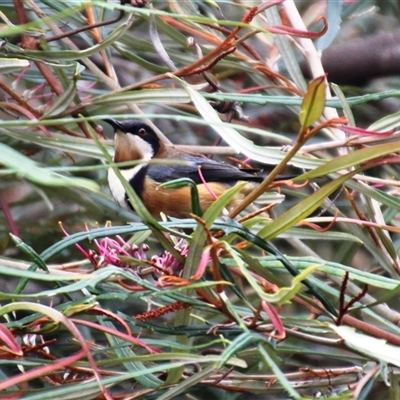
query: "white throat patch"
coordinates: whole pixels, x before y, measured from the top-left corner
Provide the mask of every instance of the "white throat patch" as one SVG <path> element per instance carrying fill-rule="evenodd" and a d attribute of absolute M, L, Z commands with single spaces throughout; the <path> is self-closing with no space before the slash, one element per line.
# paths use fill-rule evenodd
<path fill-rule="evenodd" d="M 117 176 L 111 167 L 108 171 L 108 184 L 111 192 L 115 200 L 122 208 L 129 209 L 126 197 L 126 192 L 124 187 L 120 180 Z M 121 169 L 120 171 L 123 177 L 129 182 L 139 171 L 145 165 L 141 164 L 134 167 L 127 169 Z"/>
<path fill-rule="evenodd" d="M 119 132 L 117 131 L 114 138 L 115 143 L 115 147 L 121 149 L 124 156 L 123 161 L 134 160 L 147 161 L 151 160 L 154 155 L 154 150 L 150 144 L 138 136 L 132 134 Z M 112 168 L 108 169 L 108 182 L 110 190 L 114 198 L 122 208 L 129 209 L 126 198 L 126 192 L 124 187 Z M 129 182 L 146 164 L 140 164 L 131 168 L 125 169 L 120 169 L 122 176 Z"/>

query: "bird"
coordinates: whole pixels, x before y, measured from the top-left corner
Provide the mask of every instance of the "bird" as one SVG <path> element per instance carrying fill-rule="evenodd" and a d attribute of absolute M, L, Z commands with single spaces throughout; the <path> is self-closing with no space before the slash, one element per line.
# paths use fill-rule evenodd
<path fill-rule="evenodd" d="M 165 188 L 160 185 L 166 182 L 180 178 L 188 178 L 195 182 L 198 191 L 200 207 L 203 212 L 208 209 L 211 204 L 228 189 L 239 182 L 247 182 L 240 194 L 231 202 L 230 206 L 234 205 L 258 184 L 263 181 L 264 177 L 254 174 L 255 169 L 241 169 L 235 166 L 211 159 L 199 154 L 191 154 L 166 146 L 151 127 L 142 121 L 133 119 L 119 121 L 119 120 L 107 118 L 103 120 L 114 128 L 114 145 L 115 151 L 114 162 L 118 163 L 137 160 L 140 164 L 128 167 L 119 167 L 120 172 L 129 183 L 150 213 L 156 217 L 163 213 L 171 217 L 186 218 L 190 216 L 192 212 L 191 190 L 189 186 L 174 188 Z M 114 171 L 111 167 L 108 171 L 108 182 L 111 193 L 118 204 L 125 209 L 134 209 L 130 203 L 125 189 Z M 152 159 L 185 161 L 187 165 L 169 163 L 150 163 Z"/>

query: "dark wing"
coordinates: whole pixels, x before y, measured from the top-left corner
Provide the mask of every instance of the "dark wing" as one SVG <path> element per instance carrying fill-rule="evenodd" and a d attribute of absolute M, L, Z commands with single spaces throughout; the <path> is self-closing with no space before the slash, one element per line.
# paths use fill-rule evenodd
<path fill-rule="evenodd" d="M 162 183 L 172 180 L 185 177 L 191 179 L 197 184 L 203 183 L 199 174 L 199 166 L 201 169 L 201 174 L 206 182 L 224 182 L 232 185 L 239 181 L 250 181 L 261 182 L 263 177 L 254 175 L 231 165 L 211 160 L 193 157 L 190 161 L 192 161 L 193 165 L 175 165 L 169 164 L 165 165 L 157 164 L 151 164 L 148 166 L 147 173 L 150 178 L 157 182 Z M 255 170 L 249 170 L 252 172 Z"/>

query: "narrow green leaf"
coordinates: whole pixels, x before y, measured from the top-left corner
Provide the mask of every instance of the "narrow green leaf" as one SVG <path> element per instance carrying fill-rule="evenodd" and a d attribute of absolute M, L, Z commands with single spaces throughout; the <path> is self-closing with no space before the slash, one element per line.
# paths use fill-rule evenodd
<path fill-rule="evenodd" d="M 97 146 L 93 142 L 93 140 L 79 137 L 70 137 L 64 134 L 52 133 L 52 137 L 45 136 L 42 132 L 35 132 L 34 136 L 31 132 L 25 132 L 15 129 L 11 130 L 0 127 L 0 132 L 3 134 L 22 141 L 28 141 L 41 147 L 48 148 L 80 155 L 97 159 L 102 158 L 104 159 L 103 155 Z M 110 144 L 108 147 L 109 151 L 113 151 Z M 53 121 L 52 124 L 56 124 Z"/>
<path fill-rule="evenodd" d="M 196 183 L 192 179 L 188 178 L 181 178 L 163 183 L 160 186 L 164 188 L 171 189 L 178 188 L 186 186 L 190 186 L 191 198 L 191 205 L 192 213 L 201 217 L 203 213 L 201 208 L 200 201 Z"/>
<path fill-rule="evenodd" d="M 398 112 L 393 113 L 382 118 L 370 125 L 367 129 L 373 131 L 381 131 L 396 128 L 400 125 L 400 111 L 396 111 Z"/>
<path fill-rule="evenodd" d="M 155 389 L 163 385 L 163 381 L 152 374 L 146 372 L 147 368 L 143 362 L 137 360 L 133 361 L 126 361 L 121 363 L 127 371 L 131 373 L 133 372 L 142 371 L 145 373 L 136 379 L 137 381 L 146 388 L 150 388 Z M 113 347 L 116 354 L 120 360 L 131 358 L 136 356 L 136 354 L 130 346 L 126 346 L 126 342 L 120 338 L 107 333 L 106 337 L 111 347 Z M 99 318 L 101 324 L 106 326 L 111 329 L 116 329 L 115 325 L 109 321 L 105 321 Z"/>
<path fill-rule="evenodd" d="M 272 104 L 278 104 L 288 106 L 301 106 L 302 98 L 298 96 L 283 96 L 255 94 L 221 93 L 204 93 L 205 98 L 221 101 L 225 100 L 236 101 L 261 105 Z M 386 91 L 367 94 L 360 96 L 347 97 L 347 101 L 350 106 L 362 105 L 372 101 L 378 101 L 387 98 L 396 97 L 400 97 L 400 90 L 391 89 Z M 326 100 L 326 106 L 341 109 L 342 105 L 338 99 L 334 98 Z"/>
<path fill-rule="evenodd" d="M 16 246 L 18 248 L 26 254 L 44 271 L 49 272 L 49 271 L 46 264 L 42 258 L 40 256 L 33 248 L 22 241 L 21 239 L 14 235 L 10 233 L 10 235 Z"/>
<path fill-rule="evenodd" d="M 327 18 L 328 29 L 326 33 L 320 37 L 316 39 L 315 44 L 316 49 L 321 52 L 330 46 L 340 31 L 342 19 L 343 7 L 344 0 L 337 0 L 335 1 L 328 1 L 326 4 L 325 18 Z"/>
<path fill-rule="evenodd" d="M 55 50 L 44 51 L 34 50 L 24 50 L 22 54 L 34 58 L 32 59 L 45 60 L 46 62 L 53 61 L 75 61 L 90 57 L 91 56 L 106 48 L 123 35 L 129 28 L 129 24 L 123 23 L 116 28 L 100 43 L 93 46 L 80 51 L 68 50 L 59 51 Z"/>
<path fill-rule="evenodd" d="M 314 124 L 321 116 L 324 110 L 325 106 L 325 88 L 326 90 L 325 76 L 321 76 L 314 79 L 309 83 L 307 91 L 303 99 L 299 116 L 299 119 L 302 129 L 304 129 Z"/>
<path fill-rule="evenodd" d="M 76 13 L 80 11 L 83 6 L 83 2 L 76 4 L 76 3 L 72 6 L 64 7 L 62 11 L 56 14 L 48 16 L 42 16 L 41 18 L 35 19 L 31 22 L 23 24 L 3 26 L 0 32 L 0 38 L 7 38 L 5 37 L 20 35 L 29 32 L 35 32 L 39 34 L 45 34 L 42 28 L 48 23 L 62 20 L 63 17 L 67 17 Z M 7 42 L 6 46 L 7 50 L 10 45 Z M 23 52 L 22 48 L 16 47 L 22 51 Z M 40 53 L 40 51 L 37 52 Z"/>
<path fill-rule="evenodd" d="M 310 179 L 326 175 L 362 164 L 386 155 L 400 151 L 400 142 L 392 142 L 388 143 L 380 144 L 351 152 L 345 155 L 337 157 L 320 166 L 293 179 L 295 181 L 301 181 L 305 179 Z"/>
<path fill-rule="evenodd" d="M 237 336 L 224 351 L 221 356 L 221 361 L 217 364 L 217 368 L 220 368 L 227 363 L 227 361 L 234 357 L 239 352 L 255 342 L 262 340 L 262 336 L 258 334 L 249 330 L 240 335 Z"/>
<path fill-rule="evenodd" d="M 290 303 L 291 299 L 298 294 L 299 291 L 302 287 L 302 281 L 304 280 L 316 270 L 321 266 L 318 263 L 317 265 L 313 265 L 307 268 L 293 278 L 291 286 L 287 287 L 280 288 L 277 293 L 271 294 L 264 293 L 263 297 L 269 302 L 274 303 L 283 304 Z"/>
<path fill-rule="evenodd" d="M 261 237 L 265 240 L 269 240 L 276 237 L 290 228 L 298 222 L 304 219 L 319 207 L 326 198 L 342 185 L 356 173 L 356 171 L 344 175 L 328 183 L 313 193 L 307 198 L 296 205 L 277 218 L 269 225 L 262 229 L 257 235 Z"/>
<path fill-rule="evenodd" d="M 133 102 L 138 103 L 165 103 L 170 104 L 172 98 L 174 103 L 190 103 L 190 98 L 187 92 L 182 89 L 142 89 L 144 90 L 129 91 L 118 93 L 109 93 L 93 98 L 90 104 L 93 105 L 101 105 L 103 104 L 108 106 L 115 103 Z"/>
<path fill-rule="evenodd" d="M 356 126 L 355 120 L 350 106 L 344 94 L 339 86 L 333 83 L 329 83 L 332 89 L 336 95 L 342 106 L 344 114 L 349 123 L 350 126 Z"/>
<path fill-rule="evenodd" d="M 196 385 L 201 383 L 201 382 L 215 373 L 215 366 L 209 366 L 202 369 L 198 372 L 193 373 L 192 375 L 184 379 L 176 385 L 174 385 L 166 391 L 166 393 L 158 397 L 158 400 L 165 400 L 176 399 L 180 397 L 180 395 L 186 391 L 188 391 Z M 177 355 L 178 357 L 181 355 Z"/>
<path fill-rule="evenodd" d="M 22 69 L 29 67 L 30 63 L 26 60 L 14 58 L 0 58 L 0 74 L 5 74 L 16 71 L 20 71 Z"/>
<path fill-rule="evenodd" d="M 139 56 L 139 54 L 135 52 L 135 50 L 132 46 L 129 48 L 123 45 L 123 37 L 117 42 L 113 43 L 113 48 L 120 53 L 122 57 L 132 62 L 136 65 L 148 71 L 154 72 L 159 74 L 168 72 L 169 70 L 168 68 L 162 65 L 151 62 Z M 135 38 L 135 41 L 139 39 Z M 154 60 L 157 61 L 157 59 Z"/>
<path fill-rule="evenodd" d="M 289 395 L 291 399 L 303 399 L 303 397 L 296 392 L 279 366 L 278 366 L 269 353 L 269 351 L 273 351 L 268 343 L 263 344 L 259 343 L 258 345 L 258 349 L 262 358 L 271 369 L 274 374 L 283 387 Z"/>
<path fill-rule="evenodd" d="M 398 288 L 399 284 L 397 280 L 364 271 L 335 262 L 331 262 L 315 257 L 293 257 L 287 256 L 287 258 L 297 269 L 302 270 L 309 267 L 311 265 L 320 263 L 319 271 L 331 276 L 344 277 L 345 273 L 349 272 L 349 279 L 353 282 L 358 282 L 382 289 L 384 289 L 385 294 L 378 299 L 383 299 L 382 302 L 386 302 L 390 297 L 386 298 L 386 293 L 392 294 L 391 293 Z M 260 263 L 260 267 L 253 265 L 253 269 L 257 270 L 260 274 L 260 268 L 271 270 L 272 272 L 276 269 L 283 269 L 282 263 L 273 256 L 264 257 L 256 259 Z M 250 262 L 247 258 L 245 262 L 249 263 Z"/>
<path fill-rule="evenodd" d="M 194 275 L 199 263 L 207 235 L 202 225 L 198 224 L 192 236 L 191 244 L 185 264 L 183 277 L 187 279 L 191 276 Z M 205 221 L 207 227 L 210 228 L 215 220 L 221 213 L 222 211 L 242 188 L 247 183 L 239 183 L 227 191 L 216 200 L 205 212 L 202 219 Z"/>
<path fill-rule="evenodd" d="M 172 78 L 180 83 L 188 93 L 195 106 L 202 116 L 217 132 L 223 139 L 239 153 L 242 153 L 256 161 L 266 162 L 266 157 L 260 155 L 260 146 L 257 146 L 251 141 L 241 135 L 234 129 L 227 124 L 223 124 L 217 113 L 210 105 L 206 99 L 195 89 L 182 80 L 171 75 Z"/>
<path fill-rule="evenodd" d="M 400 368 L 400 350 L 398 346 L 391 345 L 386 343 L 386 340 L 378 339 L 374 337 L 359 333 L 354 328 L 347 326 L 339 326 L 329 325 L 344 341 L 347 346 L 360 352 L 365 355 L 380 362 L 390 363 Z"/>

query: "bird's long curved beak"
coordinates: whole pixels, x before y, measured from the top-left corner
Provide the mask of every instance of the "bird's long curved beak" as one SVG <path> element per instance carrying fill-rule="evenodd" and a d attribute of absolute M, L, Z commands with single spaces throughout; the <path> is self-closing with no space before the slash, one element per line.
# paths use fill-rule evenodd
<path fill-rule="evenodd" d="M 117 130 L 125 133 L 124 127 L 123 123 L 117 120 L 109 118 L 108 118 L 101 120 L 109 124 L 113 127 L 116 132 Z"/>

